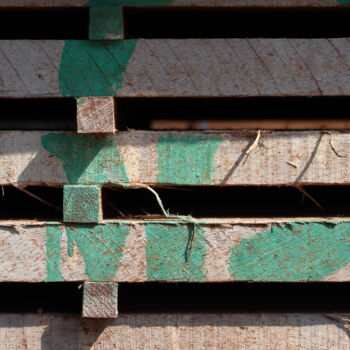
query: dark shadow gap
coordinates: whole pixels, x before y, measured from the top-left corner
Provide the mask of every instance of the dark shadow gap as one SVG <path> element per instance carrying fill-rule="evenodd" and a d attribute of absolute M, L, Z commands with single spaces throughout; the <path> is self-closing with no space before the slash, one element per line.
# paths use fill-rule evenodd
<path fill-rule="evenodd" d="M 350 98 L 346 97 L 278 97 L 274 98 L 266 97 L 256 98 L 117 98 L 117 118 L 116 122 L 118 130 L 126 130 L 130 129 L 141 130 L 203 130 L 264 129 L 287 130 L 350 129 Z"/>
<path fill-rule="evenodd" d="M 119 313 L 138 313 L 177 312 L 188 313 L 192 312 L 207 313 L 221 312 L 225 313 L 236 312 L 299 312 L 303 313 L 312 312 L 320 313 L 327 312 L 350 312 L 350 302 L 348 297 L 350 290 L 350 283 L 324 283 L 319 283 L 199 283 L 135 283 L 131 284 L 121 283 L 119 287 Z"/>
<path fill-rule="evenodd" d="M 350 8 L 248 8 L 202 8 L 190 7 L 186 8 L 176 7 L 155 8 L 149 7 L 130 7 L 124 9 L 125 38 L 132 38 L 327 38 L 350 37 L 350 28 L 348 21 Z"/>
<path fill-rule="evenodd" d="M 88 39 L 89 33 L 89 9 L 83 7 L 79 8 L 0 8 L 0 40 L 15 39 L 57 39 L 61 40 L 74 39 L 79 40 Z"/>
<path fill-rule="evenodd" d="M 179 186 L 167 188 L 155 188 L 163 203 L 165 209 L 173 215 L 191 215 L 197 218 L 269 218 L 326 217 L 350 217 L 350 203 L 348 199 L 350 195 L 350 186 L 303 186 L 303 192 L 296 188 L 288 186 L 284 187 L 235 186 L 225 187 L 195 186 Z M 150 218 L 162 216 L 162 212 L 153 193 L 146 189 L 103 188 L 102 196 L 104 218 L 109 219 L 127 217 L 137 217 Z M 314 201 L 318 202 L 317 206 Z"/>
<path fill-rule="evenodd" d="M 0 220 L 42 220 L 49 221 L 62 220 L 63 194 L 63 189 L 61 188 L 38 186 L 29 186 L 24 189 L 20 189 L 13 186 L 0 186 Z"/>
<path fill-rule="evenodd" d="M 0 313 L 57 313 L 80 314 L 82 307 L 82 288 L 79 288 L 80 283 L 65 282 L 63 283 L 0 283 L 0 295 L 2 296 L 0 299 Z"/>
<path fill-rule="evenodd" d="M 77 131 L 77 115 L 76 100 L 73 98 L 45 98 L 43 99 L 0 99 L 0 130 L 16 130 L 39 131 Z"/>

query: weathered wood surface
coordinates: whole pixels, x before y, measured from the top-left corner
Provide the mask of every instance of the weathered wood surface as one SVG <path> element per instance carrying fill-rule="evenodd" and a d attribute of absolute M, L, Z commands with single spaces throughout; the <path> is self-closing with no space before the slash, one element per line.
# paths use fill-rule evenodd
<path fill-rule="evenodd" d="M 83 309 L 82 316 L 85 318 L 94 318 L 98 319 L 109 318 L 116 318 L 118 315 L 118 283 L 88 282 L 84 283 L 83 305 Z"/>
<path fill-rule="evenodd" d="M 207 132 L 170 132 L 136 131 L 119 132 L 111 136 L 79 135 L 71 133 L 53 132 L 4 132 L 0 133 L 0 185 L 16 184 L 21 185 L 97 184 L 136 185 L 140 183 L 147 184 L 218 185 L 268 185 L 307 184 L 350 184 L 349 154 L 350 146 L 350 133 L 331 131 L 308 131 L 262 132 L 258 141 L 257 131 Z"/>
<path fill-rule="evenodd" d="M 0 97 L 71 96 L 81 97 L 86 96 L 213 96 L 333 96 L 350 94 L 350 42 L 348 38 L 334 39 L 147 39 L 103 42 L 97 41 L 0 41 Z"/>
<path fill-rule="evenodd" d="M 68 0 L 0 0 L 0 7 L 58 7 L 62 6 L 66 7 L 75 6 L 109 6 L 113 5 L 132 6 L 201 6 L 244 7 L 256 6 L 257 7 L 319 7 L 331 7 L 348 4 L 348 0 L 172 0 L 126 0 L 122 1 L 118 0 Z"/>
<path fill-rule="evenodd" d="M 113 97 L 99 97 L 91 98 L 83 97 L 78 99 L 77 104 L 77 129 L 78 133 L 115 133 L 115 105 Z"/>
<path fill-rule="evenodd" d="M 0 228 L 0 281 L 24 281 L 28 282 L 57 281 L 133 282 L 156 281 L 177 282 L 181 281 L 198 282 L 251 281 L 290 282 L 325 281 L 350 282 L 350 219 L 299 219 L 285 219 L 199 219 L 196 224 L 175 220 L 127 220 L 107 221 L 99 225 L 87 224 L 65 225 L 57 223 L 19 222 L 2 222 Z"/>
<path fill-rule="evenodd" d="M 265 313 L 253 314 L 207 314 L 145 314 L 141 315 L 129 314 L 121 315 L 113 321 L 105 320 L 82 320 L 78 317 L 69 315 L 21 314 L 0 314 L 0 350 L 18 349 L 25 350 L 46 350 L 50 349 L 69 350 L 136 350 L 143 349 L 176 350 L 182 349 L 191 350 L 280 350 L 281 348 L 291 350 L 350 350 L 349 326 L 345 320 L 349 319 L 349 315 L 341 314 L 269 314 Z"/>
<path fill-rule="evenodd" d="M 73 315 L 15 314 L 0 314 L 0 350 L 18 349 L 25 350 L 46 350 L 50 349 L 69 350 L 134 350 L 145 349 L 176 350 L 180 349 L 193 350 L 256 350 L 280 350 L 282 345 L 284 349 L 293 350 L 350 350 L 349 327 L 344 319 L 348 319 L 349 315 L 339 314 L 269 314 L 265 313 L 253 314 L 207 314 L 145 314 L 141 315 L 125 314 L 112 321 L 106 320 L 82 320 L 78 317 Z"/>

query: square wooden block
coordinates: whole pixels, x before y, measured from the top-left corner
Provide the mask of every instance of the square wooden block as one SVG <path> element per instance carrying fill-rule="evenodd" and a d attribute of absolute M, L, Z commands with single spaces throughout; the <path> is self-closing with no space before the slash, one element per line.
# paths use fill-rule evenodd
<path fill-rule="evenodd" d="M 85 318 L 116 318 L 118 315 L 118 283 L 102 282 L 84 282 L 83 301 L 83 312 L 82 316 Z"/>
<path fill-rule="evenodd" d="M 77 99 L 77 121 L 78 133 L 115 133 L 115 106 L 113 97 L 82 97 Z"/>
<path fill-rule="evenodd" d="M 81 223 L 99 223 L 102 219 L 102 211 L 101 194 L 101 190 L 99 186 L 91 185 L 64 185 L 64 198 L 63 203 L 64 213 L 64 222 Z"/>

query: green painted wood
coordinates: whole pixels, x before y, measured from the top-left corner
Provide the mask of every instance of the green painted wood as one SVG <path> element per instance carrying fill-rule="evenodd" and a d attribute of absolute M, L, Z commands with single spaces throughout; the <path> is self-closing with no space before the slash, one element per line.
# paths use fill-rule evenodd
<path fill-rule="evenodd" d="M 89 40 L 110 40 L 123 39 L 124 35 L 123 12 L 122 7 L 114 6 L 94 6 L 90 8 L 89 36 Z"/>
<path fill-rule="evenodd" d="M 99 186 L 91 185 L 64 185 L 64 191 L 63 210 L 64 222 L 85 223 L 97 223 L 101 221 L 102 217 L 101 190 Z"/>

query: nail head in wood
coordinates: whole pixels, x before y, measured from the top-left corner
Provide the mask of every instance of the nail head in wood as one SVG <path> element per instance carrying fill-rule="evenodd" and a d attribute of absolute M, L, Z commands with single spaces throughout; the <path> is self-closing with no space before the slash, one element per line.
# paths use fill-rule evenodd
<path fill-rule="evenodd" d="M 102 219 L 102 213 L 101 190 L 99 186 L 91 185 L 64 185 L 64 198 L 63 202 L 64 218 L 64 222 L 81 223 L 99 223 Z"/>
<path fill-rule="evenodd" d="M 82 97 L 77 99 L 77 121 L 78 133 L 115 133 L 115 105 L 113 97 Z"/>
<path fill-rule="evenodd" d="M 84 282 L 83 301 L 83 318 L 116 318 L 118 315 L 118 283 L 96 282 Z"/>
<path fill-rule="evenodd" d="M 90 8 L 89 40 L 119 40 L 124 38 L 124 34 L 123 13 L 122 7 L 114 6 L 95 6 Z"/>

